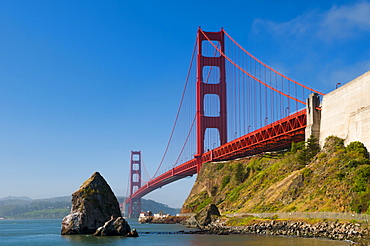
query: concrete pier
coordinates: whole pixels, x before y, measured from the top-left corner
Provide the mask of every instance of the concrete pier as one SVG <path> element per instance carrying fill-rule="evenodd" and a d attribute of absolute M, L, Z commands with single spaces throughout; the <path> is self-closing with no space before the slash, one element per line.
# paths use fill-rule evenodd
<path fill-rule="evenodd" d="M 307 125 L 305 131 L 305 140 L 306 142 L 311 135 L 312 135 L 319 140 L 320 136 L 320 129 L 321 119 L 320 100 L 320 96 L 316 93 L 312 93 L 306 101 L 307 102 L 306 106 L 307 120 Z"/>

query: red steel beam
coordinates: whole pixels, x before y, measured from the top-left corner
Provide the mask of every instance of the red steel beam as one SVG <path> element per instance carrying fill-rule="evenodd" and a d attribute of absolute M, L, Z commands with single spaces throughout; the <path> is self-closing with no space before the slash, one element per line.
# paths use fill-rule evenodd
<path fill-rule="evenodd" d="M 202 164 L 207 162 L 214 161 L 228 160 L 240 157 L 248 156 L 260 153 L 282 149 L 290 146 L 291 142 L 295 142 L 304 141 L 305 137 L 306 117 L 306 110 L 302 110 L 300 111 L 241 137 L 227 143 L 203 154 L 201 158 Z M 197 160 L 194 158 L 151 180 L 136 191 L 130 198 L 126 199 L 126 203 L 129 203 L 131 199 L 142 197 L 154 190 L 160 188 L 165 185 L 188 176 L 191 176 L 197 173 Z"/>

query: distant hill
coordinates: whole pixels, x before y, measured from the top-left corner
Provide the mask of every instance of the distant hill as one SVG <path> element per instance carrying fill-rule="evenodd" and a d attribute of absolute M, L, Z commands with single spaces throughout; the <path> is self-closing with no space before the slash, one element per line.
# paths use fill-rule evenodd
<path fill-rule="evenodd" d="M 26 197 L 19 197 L 7 196 L 9 197 L 0 198 L 0 217 L 8 219 L 39 219 L 60 218 L 60 219 L 69 214 L 71 205 L 71 196 L 67 196 L 51 198 L 41 199 L 33 199 Z M 142 199 L 142 211 L 151 211 L 158 214 L 161 210 L 164 213 L 168 213 L 173 215 L 179 213 L 180 209 L 176 209 L 168 207 L 167 205 L 150 200 Z M 124 201 L 125 197 L 118 197 L 119 204 Z"/>
<path fill-rule="evenodd" d="M 9 196 L 8 197 L 0 198 L 0 201 L 5 200 L 19 200 L 32 201 L 32 199 L 28 197 L 24 196 L 21 197 Z"/>
<path fill-rule="evenodd" d="M 33 201 L 31 200 L 24 200 L 14 199 L 11 199 L 7 200 L 0 200 L 0 206 L 4 206 L 19 205 L 17 206 L 22 205 L 27 205 Z"/>
<path fill-rule="evenodd" d="M 50 198 L 40 199 L 36 199 L 33 201 L 39 201 L 54 202 L 71 202 L 71 196 L 63 196 L 61 197 Z"/>
<path fill-rule="evenodd" d="M 165 204 L 160 203 L 152 200 L 142 199 L 141 204 L 142 211 L 152 211 L 153 213 L 157 213 L 161 212 L 165 214 L 169 214 L 174 215 L 179 214 L 181 209 L 179 208 L 172 208 Z M 120 203 L 122 203 L 127 198 L 123 197 L 118 197 L 119 204 Z"/>
<path fill-rule="evenodd" d="M 31 219 L 42 218 L 61 218 L 68 214 L 70 210 L 71 203 L 71 199 L 67 197 L 60 198 L 42 199 L 36 199 L 34 200 L 23 197 L 6 197 L 1 199 L 0 200 L 0 217 L 6 218 L 23 219 L 27 218 Z"/>

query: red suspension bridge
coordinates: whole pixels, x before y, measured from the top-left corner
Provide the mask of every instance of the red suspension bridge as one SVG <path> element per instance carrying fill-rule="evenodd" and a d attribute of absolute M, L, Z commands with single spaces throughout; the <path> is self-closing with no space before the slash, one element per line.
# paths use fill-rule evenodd
<path fill-rule="evenodd" d="M 140 151 L 132 151 L 131 156 L 129 196 L 126 200 L 130 217 L 137 217 L 141 211 L 141 198 L 152 191 L 172 182 L 198 173 L 203 163 L 215 161 L 227 160 L 286 148 L 293 142 L 303 141 L 305 137 L 305 129 L 307 125 L 306 100 L 310 94 L 325 95 L 320 92 L 295 81 L 282 74 L 260 61 L 242 47 L 224 30 L 217 32 L 206 32 L 199 28 L 184 88 L 175 120 L 164 154 L 155 174 L 148 181 L 144 181 L 141 168 L 142 161 Z M 159 173 L 164 167 L 168 167 L 166 171 Z"/>

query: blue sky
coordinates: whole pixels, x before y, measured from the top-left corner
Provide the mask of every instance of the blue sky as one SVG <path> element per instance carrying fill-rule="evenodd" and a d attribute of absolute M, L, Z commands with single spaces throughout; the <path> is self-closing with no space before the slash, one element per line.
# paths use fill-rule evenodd
<path fill-rule="evenodd" d="M 32 198 L 42 198 L 71 195 L 94 171 L 100 171 L 117 195 L 126 195 L 130 150 L 141 150 L 148 171 L 153 174 L 162 156 L 170 133 L 185 80 L 198 26 L 207 31 L 218 31 L 222 27 L 240 44 L 259 59 L 293 79 L 326 93 L 334 89 L 337 83 L 346 83 L 370 69 L 370 1 L 209 1 L 36 1 L 2 0 L 0 4 L 0 93 L 0 196 L 28 196 Z M 191 188 L 194 177 L 177 182 L 152 193 L 145 197 L 179 208 Z"/>

